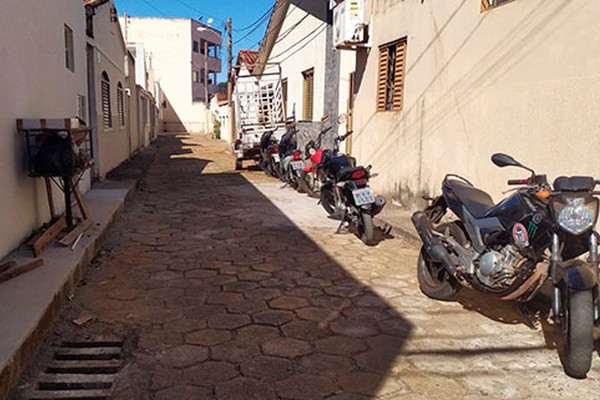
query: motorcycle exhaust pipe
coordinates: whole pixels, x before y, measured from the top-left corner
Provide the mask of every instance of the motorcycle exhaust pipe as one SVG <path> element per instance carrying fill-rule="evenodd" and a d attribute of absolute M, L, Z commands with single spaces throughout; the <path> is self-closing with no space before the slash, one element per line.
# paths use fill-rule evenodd
<path fill-rule="evenodd" d="M 373 213 L 372 215 L 376 215 L 380 213 L 386 204 L 386 198 L 380 195 L 375 196 L 375 202 L 374 202 L 372 207 Z"/>
<path fill-rule="evenodd" d="M 448 252 L 440 239 L 433 234 L 434 229 L 431 221 L 427 215 L 422 211 L 418 211 L 412 215 L 411 219 L 424 245 L 425 250 L 430 257 L 434 260 L 441 263 L 446 270 L 451 274 L 455 274 L 456 267 L 452 261 Z"/>

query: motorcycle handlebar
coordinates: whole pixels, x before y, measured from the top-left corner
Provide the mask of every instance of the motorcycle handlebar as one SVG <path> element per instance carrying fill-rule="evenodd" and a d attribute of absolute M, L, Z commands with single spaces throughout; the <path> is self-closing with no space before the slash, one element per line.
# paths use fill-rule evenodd
<path fill-rule="evenodd" d="M 528 180 L 526 179 L 511 179 L 507 181 L 508 186 L 509 185 L 524 185 L 528 183 Z"/>

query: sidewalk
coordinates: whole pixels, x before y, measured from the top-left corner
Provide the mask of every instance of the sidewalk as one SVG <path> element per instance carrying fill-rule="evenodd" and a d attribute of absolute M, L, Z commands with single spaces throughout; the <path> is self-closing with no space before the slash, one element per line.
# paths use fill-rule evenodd
<path fill-rule="evenodd" d="M 123 207 L 128 197 L 135 189 L 137 183 L 143 176 L 145 166 L 150 163 L 156 152 L 156 145 L 151 145 L 132 160 L 126 162 L 109 175 L 109 179 L 93 187 L 84 197 L 90 213 L 93 225 L 89 228 L 73 250 L 54 242 L 38 258 L 43 259 L 43 266 L 0 284 L 0 399 L 5 398 L 42 343 L 62 307 L 83 275 L 87 267 L 101 247 L 106 232 Z M 6 257 L 20 265 L 34 260 L 31 250 L 22 246 Z"/>

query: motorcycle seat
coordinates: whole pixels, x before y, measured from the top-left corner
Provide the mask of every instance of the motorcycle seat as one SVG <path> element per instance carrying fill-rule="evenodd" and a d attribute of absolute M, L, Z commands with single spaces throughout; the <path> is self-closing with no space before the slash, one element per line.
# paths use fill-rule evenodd
<path fill-rule="evenodd" d="M 452 179 L 447 179 L 445 185 L 475 218 L 484 218 L 487 212 L 494 207 L 494 203 L 490 195 L 484 191 L 476 188 L 464 181 Z"/>
<path fill-rule="evenodd" d="M 335 177 L 337 181 L 345 181 L 353 179 L 352 176 L 356 171 L 363 171 L 365 172 L 363 176 L 366 177 L 367 175 L 366 171 L 364 167 L 354 167 L 350 165 L 346 165 L 348 166 L 342 166 L 336 173 Z"/>

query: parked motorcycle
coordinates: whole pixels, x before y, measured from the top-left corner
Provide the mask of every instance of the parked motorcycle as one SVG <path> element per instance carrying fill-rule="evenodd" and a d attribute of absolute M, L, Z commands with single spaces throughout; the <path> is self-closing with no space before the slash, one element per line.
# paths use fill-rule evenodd
<path fill-rule="evenodd" d="M 326 180 L 321 170 L 317 169 L 321 162 L 322 154 L 326 149 L 321 147 L 322 138 L 332 127 L 323 127 L 315 140 L 309 140 L 305 146 L 305 157 L 308 163 L 302 167 L 300 174 L 300 178 L 298 182 L 300 188 L 311 197 L 319 197 L 320 190 L 322 183 Z"/>
<path fill-rule="evenodd" d="M 280 160 L 277 140 L 273 137 L 274 131 L 270 130 L 264 132 L 261 137 L 260 144 L 260 153 L 259 164 L 262 170 L 268 175 L 275 177 L 280 177 Z"/>
<path fill-rule="evenodd" d="M 373 192 L 368 183 L 371 176 L 370 172 L 371 166 L 358 166 L 345 154 L 340 155 L 336 154 L 336 150 L 325 150 L 321 157 L 321 163 L 317 168 L 322 171 L 326 179 L 320 190 L 320 203 L 329 215 L 341 218 L 340 228 L 346 222 L 352 224 L 357 227 L 359 236 L 364 243 L 368 245 L 374 244 L 374 234 L 373 217 L 383 210 L 386 202 L 384 196 L 374 196 Z M 348 133 L 335 139 L 334 149 L 337 149 L 339 143 L 347 138 L 352 132 Z"/>
<path fill-rule="evenodd" d="M 297 149 L 297 143 L 296 136 L 297 132 L 294 128 L 290 128 L 282 137 L 279 143 L 279 157 L 281 161 L 280 166 L 281 170 L 279 175 L 281 179 L 294 189 L 303 192 L 302 188 L 299 185 L 299 181 L 302 169 L 304 165 L 301 159 L 301 153 Z"/>
<path fill-rule="evenodd" d="M 499 153 L 492 156 L 492 162 L 499 167 L 513 166 L 522 168 L 532 173 L 528 179 L 508 180 L 508 185 L 518 185 L 513 194 L 495 205 L 488 193 L 474 187 L 467 179 L 456 175 L 446 175 L 442 185 L 442 195 L 434 199 L 426 209 L 413 214 L 412 221 L 423 243 L 417 266 L 418 281 L 422 292 L 433 299 L 448 300 L 464 285 L 501 299 L 526 302 L 532 299 L 548 279 L 552 285 L 551 311 L 554 322 L 562 327 L 564 356 L 563 365 L 566 373 L 577 378 L 584 378 L 591 367 L 593 348 L 593 327 L 600 322 L 599 309 L 597 233 L 593 230 L 598 216 L 598 200 L 594 188 L 600 182 L 589 176 L 557 177 L 551 186 L 544 175 L 539 175 L 510 156 Z M 448 208 L 458 217 L 450 222 L 440 223 Z M 588 257 L 585 261 L 579 258 L 586 253 Z"/>

